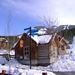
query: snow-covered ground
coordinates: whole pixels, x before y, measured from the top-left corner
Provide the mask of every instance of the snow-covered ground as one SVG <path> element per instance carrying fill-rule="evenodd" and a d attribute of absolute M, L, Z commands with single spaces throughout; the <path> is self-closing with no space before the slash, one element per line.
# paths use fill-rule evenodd
<path fill-rule="evenodd" d="M 37 74 L 42 75 L 42 72 L 47 72 L 48 75 L 56 75 L 53 73 L 49 71 L 75 71 L 75 37 L 73 38 L 73 42 L 74 43 L 70 44 L 70 49 L 67 49 L 67 54 L 62 56 L 60 56 L 58 57 L 58 61 L 53 64 L 49 65 L 45 67 L 41 66 L 35 67 L 32 66 L 32 69 L 28 69 L 31 68 L 29 66 L 20 64 L 17 60 L 13 58 L 8 61 L 4 58 L 5 57 L 0 56 L 0 73 L 4 68 L 8 74 L 8 72 L 9 72 L 13 74 L 14 75 L 19 75 L 21 72 L 21 75 L 39 75 Z M 13 50 L 11 54 L 13 53 L 14 54 Z M 4 51 L 3 51 L 4 53 L 6 52 Z M 4 64 L 6 65 L 1 65 Z"/>
<path fill-rule="evenodd" d="M 29 70 L 29 66 L 22 65 L 17 62 L 13 62 L 15 63 L 9 64 L 1 65 L 0 63 L 0 72 L 1 74 L 2 70 L 6 70 L 6 74 L 19 75 L 42 75 L 42 73 L 47 73 L 47 75 L 57 75 L 52 72 L 50 72 L 46 70 L 43 71 L 43 70 L 30 69 Z M 12 65 L 12 64 L 16 63 L 16 65 Z M 11 60 L 10 62 L 12 62 Z"/>

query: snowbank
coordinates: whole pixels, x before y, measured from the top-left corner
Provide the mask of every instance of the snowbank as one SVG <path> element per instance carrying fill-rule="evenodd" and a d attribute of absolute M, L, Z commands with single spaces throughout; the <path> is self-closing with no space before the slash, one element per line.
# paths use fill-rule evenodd
<path fill-rule="evenodd" d="M 5 60 L 7 59 L 1 56 L 0 57 L 0 64 L 5 64 L 9 61 Z"/>
<path fill-rule="evenodd" d="M 4 54 L 8 54 L 10 52 L 8 50 L 0 49 L 0 55 Z"/>
<path fill-rule="evenodd" d="M 56 75 L 52 72 L 39 70 L 29 69 L 25 69 L 14 67 L 13 67 L 10 65 L 0 65 L 0 74 L 2 71 L 3 70 L 7 71 L 6 72 L 6 74 L 19 75 L 42 75 L 42 73 L 47 73 L 47 75 Z"/>

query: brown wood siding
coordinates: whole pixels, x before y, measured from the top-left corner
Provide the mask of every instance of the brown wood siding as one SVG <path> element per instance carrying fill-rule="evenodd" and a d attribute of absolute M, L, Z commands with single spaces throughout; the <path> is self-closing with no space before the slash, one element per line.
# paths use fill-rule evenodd
<path fill-rule="evenodd" d="M 38 56 L 39 60 L 41 58 L 49 58 L 49 45 L 47 44 L 42 44 L 44 45 L 39 45 L 38 48 Z"/>
<path fill-rule="evenodd" d="M 16 53 L 15 57 L 19 59 L 20 59 L 20 56 L 24 57 L 23 58 L 24 60 L 25 53 L 24 55 L 24 50 L 28 45 L 29 49 L 30 52 L 30 37 L 29 37 L 25 34 L 22 35 L 22 36 L 15 47 L 15 55 Z M 31 57 L 32 59 L 36 59 L 37 57 L 37 46 L 36 42 L 34 42 L 31 38 Z M 23 48 L 20 47 L 20 40 L 23 40 L 24 41 L 23 46 Z"/>

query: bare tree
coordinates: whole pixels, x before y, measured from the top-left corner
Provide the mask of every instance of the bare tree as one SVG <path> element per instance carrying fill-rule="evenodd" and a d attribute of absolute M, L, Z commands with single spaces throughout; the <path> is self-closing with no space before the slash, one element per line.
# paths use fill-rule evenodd
<path fill-rule="evenodd" d="M 55 32 L 55 28 L 57 27 L 58 23 L 58 19 L 56 19 L 48 18 L 44 16 L 42 19 L 42 24 L 47 27 L 47 34 L 51 34 L 51 33 Z"/>
<path fill-rule="evenodd" d="M 52 27 L 58 25 L 58 19 L 56 19 L 48 18 L 44 16 L 43 19 L 43 24 L 48 27 Z"/>

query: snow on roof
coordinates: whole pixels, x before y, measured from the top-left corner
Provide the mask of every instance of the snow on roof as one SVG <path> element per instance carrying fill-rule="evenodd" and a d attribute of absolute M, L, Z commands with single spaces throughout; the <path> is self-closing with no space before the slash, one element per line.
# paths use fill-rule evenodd
<path fill-rule="evenodd" d="M 38 45 L 39 41 L 38 38 L 39 40 L 38 35 L 34 35 L 36 36 L 31 36 L 31 37 Z"/>
<path fill-rule="evenodd" d="M 36 33 L 37 35 L 46 34 L 47 29 L 45 28 L 41 28 L 36 31 L 35 31 L 31 33 L 35 35 Z"/>
<path fill-rule="evenodd" d="M 52 35 L 45 35 L 37 36 L 39 35 L 35 35 L 30 37 L 38 44 L 42 44 L 49 43 L 49 42 L 51 39 Z M 18 40 L 13 46 L 12 48 L 14 48 L 18 42 Z M 22 35 L 18 38 L 20 39 L 22 36 Z"/>
<path fill-rule="evenodd" d="M 1 41 L 5 40 L 5 38 L 0 38 L 0 42 Z"/>
<path fill-rule="evenodd" d="M 18 38 L 21 38 L 22 36 L 23 35 L 19 35 Z"/>
<path fill-rule="evenodd" d="M 49 42 L 51 39 L 52 35 L 40 35 L 42 36 L 34 35 L 36 36 L 31 36 L 32 39 L 38 44 L 42 44 L 49 43 Z"/>
<path fill-rule="evenodd" d="M 39 34 L 46 34 L 46 30 L 41 29 L 36 33 Z"/>
<path fill-rule="evenodd" d="M 7 42 L 9 41 L 4 38 L 0 38 L 1 43 L 3 41 Z"/>
<path fill-rule="evenodd" d="M 16 41 L 12 47 L 13 48 L 17 45 L 18 41 L 17 42 Z"/>

